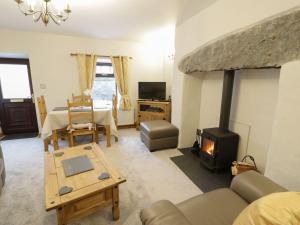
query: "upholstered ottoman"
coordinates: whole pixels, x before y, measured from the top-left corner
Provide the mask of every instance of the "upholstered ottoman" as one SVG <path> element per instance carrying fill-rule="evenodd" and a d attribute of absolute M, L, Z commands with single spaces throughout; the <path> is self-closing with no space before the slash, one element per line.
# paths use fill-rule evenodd
<path fill-rule="evenodd" d="M 162 149 L 173 148 L 177 147 L 178 141 L 178 136 L 179 132 L 177 128 L 170 123 L 164 120 L 155 120 L 153 121 L 141 122 L 140 127 L 141 132 L 140 133 L 141 139 L 145 144 L 151 152 L 152 151 Z"/>
<path fill-rule="evenodd" d="M 3 185 L 4 187 L 5 180 L 6 172 L 5 172 L 4 159 L 1 147 L 0 145 L 0 194 L 2 190 Z"/>

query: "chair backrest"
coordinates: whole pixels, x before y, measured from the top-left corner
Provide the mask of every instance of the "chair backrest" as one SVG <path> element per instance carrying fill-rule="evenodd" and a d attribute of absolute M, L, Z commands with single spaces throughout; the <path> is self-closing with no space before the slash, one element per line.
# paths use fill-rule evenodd
<path fill-rule="evenodd" d="M 91 123 L 93 126 L 94 124 L 94 118 L 93 103 L 92 101 L 86 102 L 70 102 L 68 99 L 68 109 L 69 125 L 70 129 L 74 129 L 74 125 L 77 124 L 86 124 Z"/>
<path fill-rule="evenodd" d="M 91 102 L 92 100 L 91 96 L 89 95 L 76 95 L 72 94 L 72 102 Z"/>
<path fill-rule="evenodd" d="M 43 127 L 47 114 L 47 112 L 45 100 L 44 96 L 39 96 L 41 97 L 37 97 L 38 106 L 40 119 L 41 125 Z"/>
<path fill-rule="evenodd" d="M 112 100 L 112 113 L 115 123 L 116 127 L 118 123 L 117 106 L 117 96 L 115 95 L 113 95 Z"/>

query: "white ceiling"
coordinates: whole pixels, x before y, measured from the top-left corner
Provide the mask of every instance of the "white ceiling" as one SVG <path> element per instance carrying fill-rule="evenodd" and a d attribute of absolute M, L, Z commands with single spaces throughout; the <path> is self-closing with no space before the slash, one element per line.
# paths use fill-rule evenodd
<path fill-rule="evenodd" d="M 211 4 L 217 0 L 52 0 L 55 4 L 55 1 L 67 1 L 71 4 L 72 13 L 69 20 L 59 26 L 52 23 L 46 27 L 40 22 L 35 24 L 30 16 L 25 17 L 18 9 L 17 5 L 14 0 L 0 0 L 0 28 L 7 28 L 34 31 L 76 35 L 109 39 L 142 41 L 146 34 L 152 32 L 166 26 L 171 26 L 182 22 Z"/>

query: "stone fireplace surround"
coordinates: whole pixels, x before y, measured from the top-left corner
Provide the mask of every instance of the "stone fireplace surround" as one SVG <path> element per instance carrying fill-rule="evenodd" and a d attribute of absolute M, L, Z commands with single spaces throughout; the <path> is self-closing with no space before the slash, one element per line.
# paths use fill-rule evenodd
<path fill-rule="evenodd" d="M 230 128 L 241 136 L 241 144 L 239 150 L 239 159 L 244 153 L 244 151 L 255 156 L 261 170 L 265 170 L 265 174 L 284 186 L 292 190 L 299 190 L 300 184 L 296 178 L 299 174 L 300 157 L 299 152 L 292 146 L 298 146 L 300 140 L 299 135 L 300 132 L 295 130 L 297 125 L 292 128 L 292 124 L 299 124 L 300 120 L 296 114 L 300 115 L 298 107 L 300 100 L 300 89 L 297 85 L 300 81 L 300 76 L 296 76 L 300 70 L 300 62 L 288 62 L 282 65 L 281 69 L 248 69 L 238 71 L 234 93 Z M 175 87 L 178 94 L 173 97 L 173 112 L 179 109 L 179 113 L 173 115 L 173 121 L 181 130 L 181 134 L 179 147 L 188 147 L 194 140 L 196 128 L 215 127 L 218 123 L 218 117 L 220 108 L 222 84 L 222 72 L 197 72 L 190 75 L 185 75 L 179 72 L 175 72 L 173 83 L 173 94 Z M 193 36 L 193 34 L 197 20 L 209 19 L 208 13 L 211 13 L 211 17 L 216 16 L 212 14 L 219 8 L 226 9 L 232 7 L 231 3 L 220 1 L 214 5 L 186 23 L 177 28 L 175 66 L 185 53 L 187 53 L 197 47 L 196 41 L 189 42 L 189 49 L 182 44 L 184 39 L 186 43 L 186 33 L 191 30 L 191 35 L 195 40 L 199 34 Z M 280 11 L 276 8 L 271 16 Z M 281 155 L 284 148 L 287 154 Z M 231 8 L 227 13 L 233 13 Z M 236 3 L 238 6 L 238 1 L 230 1 Z M 248 14 L 251 9 L 247 8 Z M 289 6 L 293 6 L 291 2 Z"/>

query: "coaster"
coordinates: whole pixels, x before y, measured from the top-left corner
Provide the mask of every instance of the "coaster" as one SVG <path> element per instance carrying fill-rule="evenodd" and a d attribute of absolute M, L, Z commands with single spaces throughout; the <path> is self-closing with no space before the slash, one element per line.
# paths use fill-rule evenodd
<path fill-rule="evenodd" d="M 92 146 L 87 146 L 82 149 L 86 150 L 92 150 Z"/>
<path fill-rule="evenodd" d="M 72 187 L 64 186 L 60 188 L 59 192 L 59 196 L 61 196 L 69 193 L 73 191 L 73 188 Z"/>
<path fill-rule="evenodd" d="M 64 153 L 64 152 L 57 152 L 59 153 L 55 153 L 54 156 L 56 157 L 60 157 L 65 154 Z"/>
<path fill-rule="evenodd" d="M 82 173 L 88 171 L 93 170 L 94 168 L 94 167 L 87 155 L 80 155 L 82 156 L 73 157 L 62 161 L 62 163 L 65 175 L 67 177 Z"/>
<path fill-rule="evenodd" d="M 110 174 L 106 172 L 105 172 L 101 173 L 101 174 L 98 178 L 99 180 L 103 180 L 108 179 L 110 178 Z"/>

